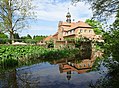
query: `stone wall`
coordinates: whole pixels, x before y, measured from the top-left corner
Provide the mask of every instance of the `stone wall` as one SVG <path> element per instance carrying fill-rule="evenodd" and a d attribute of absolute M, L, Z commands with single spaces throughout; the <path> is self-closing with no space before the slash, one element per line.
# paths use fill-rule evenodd
<path fill-rule="evenodd" d="M 54 48 L 59 48 L 57 49 L 64 48 L 75 48 L 75 45 L 73 41 L 55 41 L 54 44 Z"/>

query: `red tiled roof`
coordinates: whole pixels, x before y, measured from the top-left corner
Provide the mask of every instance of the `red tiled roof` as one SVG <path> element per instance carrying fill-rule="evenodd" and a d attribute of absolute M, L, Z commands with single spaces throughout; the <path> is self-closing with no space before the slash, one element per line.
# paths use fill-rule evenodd
<path fill-rule="evenodd" d="M 51 35 L 45 38 L 44 41 L 50 41 L 52 39 L 56 39 L 58 35 L 58 32 L 53 35 Z"/>
<path fill-rule="evenodd" d="M 52 39 L 52 35 L 49 36 L 44 39 L 44 41 L 48 41 Z"/>
<path fill-rule="evenodd" d="M 74 22 L 70 23 L 65 22 L 61 22 L 60 24 L 64 30 L 65 32 L 76 28 L 78 27 L 91 28 L 91 26 L 84 22 L 80 21 L 79 21 L 75 23 Z"/>
<path fill-rule="evenodd" d="M 80 21 L 77 22 L 73 25 L 72 25 L 70 29 L 73 29 L 77 27 L 86 27 L 87 29 L 87 27 L 90 28 L 91 28 L 91 26 L 84 22 Z"/>
<path fill-rule="evenodd" d="M 53 37 L 58 35 L 58 32 L 56 32 L 53 36 Z"/>

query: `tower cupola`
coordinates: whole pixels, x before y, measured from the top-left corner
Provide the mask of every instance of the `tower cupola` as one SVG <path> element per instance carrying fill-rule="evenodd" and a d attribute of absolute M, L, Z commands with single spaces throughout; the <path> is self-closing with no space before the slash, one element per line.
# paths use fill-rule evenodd
<path fill-rule="evenodd" d="M 67 23 L 71 23 L 71 15 L 69 11 L 68 12 L 66 16 L 67 19 L 66 20 Z M 68 8 L 68 10 L 69 10 L 69 9 Z"/>

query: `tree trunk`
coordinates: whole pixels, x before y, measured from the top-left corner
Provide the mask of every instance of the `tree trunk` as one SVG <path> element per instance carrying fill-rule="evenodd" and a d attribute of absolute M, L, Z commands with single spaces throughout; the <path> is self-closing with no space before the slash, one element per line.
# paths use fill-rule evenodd
<path fill-rule="evenodd" d="M 14 43 L 14 31 L 12 27 L 13 26 L 12 23 L 12 13 L 11 9 L 12 3 L 11 5 L 11 0 L 8 0 L 7 4 L 8 2 L 8 14 L 9 26 L 10 38 L 11 44 Z"/>
<path fill-rule="evenodd" d="M 14 43 L 14 34 L 12 30 L 10 33 L 10 42 L 11 44 Z"/>

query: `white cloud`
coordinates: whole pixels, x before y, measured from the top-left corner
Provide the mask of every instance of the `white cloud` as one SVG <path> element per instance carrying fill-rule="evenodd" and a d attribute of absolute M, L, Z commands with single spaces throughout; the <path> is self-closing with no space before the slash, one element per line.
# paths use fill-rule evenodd
<path fill-rule="evenodd" d="M 21 36 L 24 35 L 28 34 L 35 35 L 47 35 L 54 34 L 57 30 L 57 25 L 58 21 L 65 21 L 66 19 L 66 15 L 68 11 L 68 7 L 70 11 L 70 12 L 72 16 L 71 18 L 73 19 L 71 20 L 75 19 L 75 21 L 82 20 L 80 21 L 85 21 L 86 19 L 90 19 L 92 16 L 92 11 L 90 10 L 89 9 L 90 6 L 87 3 L 86 5 L 82 2 L 77 3 L 77 5 L 75 6 L 72 5 L 70 1 L 69 3 L 69 0 L 67 0 L 63 2 L 56 2 L 55 4 L 51 2 L 55 1 L 53 0 L 36 0 L 34 3 L 34 4 L 36 7 L 35 11 L 37 16 L 37 20 L 40 22 L 34 25 L 35 24 L 31 24 L 31 28 L 30 26 L 29 30 L 24 30 L 21 32 Z M 41 22 L 42 20 L 43 22 L 43 23 Z M 54 0 L 57 1 L 58 1 L 58 0 Z M 63 0 L 60 0 L 61 1 Z M 41 23 L 43 24 L 40 24 Z M 53 25 L 50 25 L 51 24 Z"/>
<path fill-rule="evenodd" d="M 70 11 L 70 12 L 72 16 L 72 19 L 78 20 L 80 19 L 84 21 L 85 19 L 90 18 L 91 18 L 92 14 L 91 10 L 89 10 L 89 8 L 90 6 L 86 4 L 86 5 L 82 2 L 77 3 L 77 5 L 75 6 L 72 5 L 71 2 L 58 3 L 54 4 L 50 3 L 53 1 L 51 0 L 43 0 L 39 2 L 37 2 L 37 7 L 36 5 L 37 9 L 36 7 L 37 18 L 42 20 L 51 21 L 58 21 L 62 20 L 65 21 L 66 17 L 65 17 L 69 7 Z"/>
<path fill-rule="evenodd" d="M 76 6 L 73 6 L 70 1 L 72 0 L 33 0 L 35 1 L 34 4 L 36 7 L 35 11 L 37 16 L 37 21 L 36 23 L 32 22 L 31 23 L 31 28 L 30 26 L 29 30 L 24 30 L 20 33 L 22 37 L 22 35 L 24 35 L 29 34 L 33 36 L 34 35 L 49 35 L 54 34 L 57 30 L 58 28 L 57 27 L 58 21 L 65 21 L 66 19 L 66 15 L 68 11 L 68 7 L 70 10 L 72 20 L 75 19 L 75 21 L 82 20 L 80 21 L 85 21 L 86 19 L 90 19 L 92 16 L 92 12 L 90 8 L 89 10 L 90 6 L 89 4 L 86 4 L 82 2 L 77 3 Z M 114 19 L 115 14 L 110 21 L 109 19 L 109 23 L 111 23 L 115 20 Z M 55 1 L 55 3 L 52 2 Z M 63 1 L 65 2 L 62 2 Z"/>

